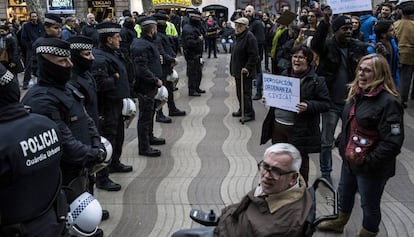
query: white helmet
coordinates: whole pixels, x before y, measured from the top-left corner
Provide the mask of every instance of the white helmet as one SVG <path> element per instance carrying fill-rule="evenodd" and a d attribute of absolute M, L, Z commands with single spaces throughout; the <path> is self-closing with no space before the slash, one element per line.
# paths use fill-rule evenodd
<path fill-rule="evenodd" d="M 129 117 L 131 116 L 135 116 L 136 112 L 136 106 L 134 102 L 131 98 L 124 98 L 123 100 L 122 115 L 125 116 Z"/>
<path fill-rule="evenodd" d="M 172 73 L 167 76 L 166 80 L 168 81 L 175 82 L 179 80 L 179 77 L 177 72 L 174 68 L 172 72 Z"/>
<path fill-rule="evenodd" d="M 95 234 L 101 221 L 102 215 L 102 208 L 100 204 L 97 199 L 88 192 L 84 192 L 70 204 L 70 212 L 68 213 L 66 225 L 69 231 L 69 234 L 76 236 L 91 236 Z"/>
<path fill-rule="evenodd" d="M 91 173 L 95 173 L 101 170 L 110 164 L 113 151 L 113 148 L 111 144 L 106 138 L 101 136 L 101 142 L 104 146 L 105 147 L 106 155 L 105 160 L 101 163 L 95 164 L 89 172 Z"/>
<path fill-rule="evenodd" d="M 396 5 L 397 6 L 403 5 L 403 4 L 407 3 L 414 4 L 413 0 L 399 0 Z"/>
<path fill-rule="evenodd" d="M 166 102 L 168 99 L 168 91 L 166 87 L 164 86 L 160 86 L 162 87 L 158 88 L 158 91 L 154 98 L 154 99 L 159 100 L 163 102 Z"/>

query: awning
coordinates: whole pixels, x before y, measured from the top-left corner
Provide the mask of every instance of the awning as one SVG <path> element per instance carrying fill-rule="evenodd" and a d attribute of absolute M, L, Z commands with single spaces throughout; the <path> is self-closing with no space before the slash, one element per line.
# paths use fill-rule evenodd
<path fill-rule="evenodd" d="M 161 8 L 178 7 L 187 7 L 191 6 L 191 0 L 152 0 L 154 8 Z"/>

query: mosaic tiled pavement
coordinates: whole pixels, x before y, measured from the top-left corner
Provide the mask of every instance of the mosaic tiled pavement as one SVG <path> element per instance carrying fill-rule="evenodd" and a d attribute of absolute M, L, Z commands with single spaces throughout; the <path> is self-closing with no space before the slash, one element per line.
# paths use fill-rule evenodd
<path fill-rule="evenodd" d="M 133 165 L 134 172 L 126 174 L 112 174 L 111 178 L 123 186 L 122 191 L 116 192 L 96 191 L 96 195 L 104 208 L 110 211 L 111 218 L 101 224 L 106 236 L 119 237 L 167 237 L 177 230 L 198 226 L 189 219 L 189 212 L 192 207 L 207 210 L 212 209 L 219 213 L 220 209 L 226 205 L 236 202 L 257 183 L 257 168 L 256 163 L 260 160 L 265 149 L 270 145 L 258 146 L 262 122 L 267 110 L 261 102 L 255 101 L 256 120 L 242 125 L 230 114 L 238 108 L 235 93 L 234 79 L 228 76 L 229 55 L 220 54 L 218 59 L 207 59 L 203 71 L 202 88 L 208 91 L 200 97 L 188 97 L 185 73 L 185 63 L 181 56 L 177 67 L 180 77 L 179 90 L 175 92 L 177 106 L 187 111 L 187 117 L 173 117 L 173 124 L 155 123 L 155 135 L 166 138 L 167 144 L 157 147 L 163 152 L 160 158 L 149 158 L 137 155 L 136 120 L 127 130 L 122 159 L 124 163 Z M 413 156 L 414 102 L 410 101 L 405 116 L 406 139 L 397 163 L 397 175 L 389 181 L 382 199 L 382 219 L 379 236 L 414 236 L 414 165 Z M 316 232 L 314 236 L 355 236 L 361 224 L 361 211 L 357 197 L 353 215 L 343 234 L 330 234 Z M 319 176 L 319 167 L 318 154 L 311 154 L 310 177 L 311 181 Z M 337 185 L 341 161 L 335 148 L 333 163 L 334 167 L 333 180 Z"/>

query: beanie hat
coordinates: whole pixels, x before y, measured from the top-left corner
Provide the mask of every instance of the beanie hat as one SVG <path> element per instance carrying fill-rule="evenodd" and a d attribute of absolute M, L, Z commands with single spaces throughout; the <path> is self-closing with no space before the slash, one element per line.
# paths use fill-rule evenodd
<path fill-rule="evenodd" d="M 351 18 L 343 15 L 337 17 L 333 20 L 332 25 L 333 32 L 335 32 L 339 30 L 339 28 L 345 25 L 352 25 L 352 21 Z"/>

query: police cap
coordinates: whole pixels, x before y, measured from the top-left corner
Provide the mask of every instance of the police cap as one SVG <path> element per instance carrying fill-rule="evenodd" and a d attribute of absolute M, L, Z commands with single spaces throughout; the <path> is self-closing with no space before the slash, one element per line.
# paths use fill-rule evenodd
<path fill-rule="evenodd" d="M 119 24 L 111 22 L 101 22 L 103 23 L 99 23 L 96 27 L 97 31 L 99 34 L 110 33 L 119 33 L 121 30 L 121 26 Z"/>
<path fill-rule="evenodd" d="M 70 55 L 70 43 L 66 41 L 60 39 L 54 38 L 39 38 L 38 43 L 38 45 L 36 49 L 36 54 L 48 54 L 56 56 L 65 57 L 69 57 Z"/>
<path fill-rule="evenodd" d="M 93 42 L 92 38 L 86 36 L 80 35 L 79 36 L 75 36 L 70 38 L 67 40 L 70 44 L 70 49 L 73 50 L 91 50 L 93 47 Z"/>
<path fill-rule="evenodd" d="M 44 22 L 52 25 L 60 25 L 62 24 L 62 20 L 60 16 L 56 14 L 47 13 L 46 15 L 45 13 L 45 17 Z"/>

